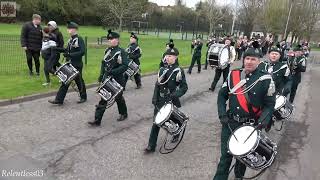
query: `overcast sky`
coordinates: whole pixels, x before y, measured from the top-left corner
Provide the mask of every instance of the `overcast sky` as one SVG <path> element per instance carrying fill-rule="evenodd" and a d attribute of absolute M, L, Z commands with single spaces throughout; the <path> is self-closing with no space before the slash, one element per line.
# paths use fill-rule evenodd
<path fill-rule="evenodd" d="M 175 4 L 175 0 L 150 0 L 148 1 L 156 3 L 160 6 L 174 5 Z M 187 7 L 195 7 L 195 4 L 199 2 L 201 0 L 183 0 L 183 2 L 185 2 Z M 228 4 L 233 1 L 237 1 L 235 0 L 216 0 L 219 5 L 223 5 Z M 202 0 L 203 2 L 206 0 Z"/>

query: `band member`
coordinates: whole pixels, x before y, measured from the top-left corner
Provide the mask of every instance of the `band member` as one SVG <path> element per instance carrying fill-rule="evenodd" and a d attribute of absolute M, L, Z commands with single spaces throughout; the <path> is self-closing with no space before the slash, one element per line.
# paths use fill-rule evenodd
<path fill-rule="evenodd" d="M 217 104 L 218 106 L 218 113 L 220 121 L 222 125 L 221 136 L 221 155 L 217 170 L 213 179 L 216 180 L 228 180 L 229 170 L 233 156 L 227 152 L 228 150 L 227 144 L 231 133 L 230 129 L 234 130 L 239 127 L 248 122 L 255 122 L 254 124 L 260 129 L 265 127 L 271 119 L 275 103 L 274 93 L 275 91 L 273 81 L 271 75 L 264 71 L 257 68 L 260 62 L 260 53 L 257 49 L 249 48 L 244 54 L 244 63 L 245 61 L 244 69 L 237 69 L 231 71 L 226 82 L 222 86 L 219 92 Z M 242 179 L 246 170 L 246 166 L 237 160 L 235 164 L 235 178 Z M 229 111 L 226 110 L 226 103 L 229 99 Z"/>
<path fill-rule="evenodd" d="M 207 70 L 208 63 L 208 59 L 207 61 L 209 50 L 211 45 L 216 43 L 215 37 L 210 37 L 206 45 L 208 48 L 206 53 L 205 64 L 204 70 Z"/>
<path fill-rule="evenodd" d="M 118 33 L 108 30 L 107 38 L 111 46 L 105 50 L 105 54 L 101 64 L 101 70 L 99 78 L 98 77 L 98 82 L 103 82 L 106 78 L 111 76 L 115 80 L 124 88 L 125 83 L 125 79 L 123 74 L 127 69 L 129 61 L 127 58 L 127 54 L 125 50 L 119 47 L 119 39 L 120 35 Z M 108 102 L 101 98 L 98 105 L 96 105 L 95 116 L 95 120 L 87 123 L 90 125 L 93 126 L 100 126 L 102 118 L 107 106 Z M 122 121 L 128 118 L 126 103 L 122 93 L 117 96 L 115 100 L 117 104 L 120 117 L 116 121 Z"/>
<path fill-rule="evenodd" d="M 175 53 L 176 51 L 178 56 L 179 54 L 179 52 L 177 48 L 173 46 L 175 45 L 174 44 L 173 39 L 170 39 L 168 43 L 166 43 L 166 49 L 162 56 L 159 66 L 159 68 L 164 67 L 168 66 L 167 65 L 166 58 L 165 60 L 166 53 L 168 49 L 174 49 Z M 176 59 L 176 62 L 179 66 L 178 60 L 179 59 Z"/>
<path fill-rule="evenodd" d="M 292 75 L 292 83 L 291 88 L 289 101 L 292 103 L 293 103 L 296 93 L 298 86 L 301 81 L 301 76 L 302 76 L 301 72 L 305 72 L 306 70 L 306 60 L 303 54 L 301 45 L 299 45 L 294 49 L 295 53 L 295 58 L 290 58 L 288 63 L 289 65 L 290 71 Z"/>
<path fill-rule="evenodd" d="M 190 74 L 192 73 L 192 69 L 195 63 L 196 62 L 197 62 L 198 68 L 198 73 L 202 72 L 201 71 L 201 52 L 203 44 L 201 41 L 201 37 L 199 35 L 198 38 L 194 41 L 193 41 L 191 45 L 191 49 L 193 49 L 194 50 L 192 58 L 191 64 L 189 68 L 188 73 Z"/>
<path fill-rule="evenodd" d="M 228 74 L 230 70 L 230 65 L 231 64 L 234 62 L 236 55 L 235 49 L 232 45 L 231 47 L 231 39 L 225 39 L 225 44 L 229 51 L 230 58 L 230 64 L 228 64 L 227 67 L 226 67 L 223 69 L 219 67 L 218 66 L 215 70 L 215 76 L 210 88 L 209 89 L 209 90 L 214 91 L 216 86 L 221 76 L 222 73 L 223 75 L 223 82 L 225 82 L 227 78 Z"/>
<path fill-rule="evenodd" d="M 184 95 L 187 91 L 188 87 L 183 69 L 179 67 L 176 62 L 178 53 L 175 49 L 168 49 L 166 53 L 166 59 L 168 66 L 160 68 L 158 75 L 158 79 L 155 85 L 154 92 L 152 100 L 152 104 L 155 106 L 154 111 L 154 117 L 160 108 L 168 102 L 171 101 L 177 108 L 181 107 L 181 104 L 179 98 Z M 158 136 L 160 128 L 155 124 L 153 124 L 152 127 L 147 148 L 145 150 L 146 154 L 154 152 L 156 147 L 157 141 Z M 173 138 L 173 142 L 177 141 L 180 136 Z"/>
<path fill-rule="evenodd" d="M 69 62 L 79 71 L 79 75 L 74 79 L 75 81 L 80 94 L 80 99 L 77 103 L 82 103 L 86 101 L 87 100 L 87 96 L 85 83 L 82 77 L 82 70 L 83 66 L 82 57 L 85 53 L 85 45 L 84 41 L 81 36 L 78 35 L 78 26 L 76 23 L 72 22 L 68 22 L 67 25 L 67 30 L 71 37 L 68 42 L 66 50 L 64 54 L 63 54 L 67 61 L 71 61 Z M 52 104 L 55 104 L 62 105 L 64 101 L 66 95 L 70 84 L 65 84 L 63 82 L 56 96 L 55 100 L 49 100 L 48 102 Z"/>
<path fill-rule="evenodd" d="M 140 48 L 138 44 L 138 37 L 133 33 L 131 33 L 130 39 L 130 43 L 127 49 L 129 59 L 134 61 L 136 64 L 140 66 L 140 62 L 139 58 L 141 57 L 141 52 Z M 139 72 L 134 75 L 135 82 L 137 86 L 136 89 L 140 89 L 142 85 L 141 82 L 141 77 L 140 72 Z M 128 76 L 127 74 L 124 74 L 125 80 L 125 87 L 129 77 Z"/>
<path fill-rule="evenodd" d="M 287 64 L 279 61 L 281 56 L 281 49 L 277 47 L 272 47 L 269 51 L 269 62 L 261 62 L 258 66 L 262 66 L 263 70 L 264 70 L 268 72 L 272 75 L 273 80 L 275 84 L 275 88 L 277 93 L 278 94 L 286 96 L 290 92 L 291 78 L 290 74 L 290 70 Z"/>

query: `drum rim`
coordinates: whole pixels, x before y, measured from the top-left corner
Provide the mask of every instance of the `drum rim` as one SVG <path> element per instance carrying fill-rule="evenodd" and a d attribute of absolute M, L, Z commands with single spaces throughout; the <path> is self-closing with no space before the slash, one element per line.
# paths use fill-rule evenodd
<path fill-rule="evenodd" d="M 243 154 L 239 155 L 234 155 L 230 149 L 230 145 L 229 147 L 230 141 L 233 135 L 231 134 L 228 140 L 228 149 L 229 153 L 236 157 L 242 157 L 247 155 L 252 152 L 252 149 L 256 149 L 257 148 L 259 143 L 261 139 L 260 133 L 262 133 L 258 130 L 254 130 L 257 131 L 257 139 L 258 139 L 255 143 L 253 147 L 254 148 L 252 148 L 247 152 Z M 233 133 L 237 130 L 243 127 L 248 126 L 252 127 L 254 126 L 247 125 L 243 125 L 239 127 L 234 130 Z"/>
<path fill-rule="evenodd" d="M 155 124 L 160 126 L 161 125 L 170 118 L 171 115 L 173 111 L 173 103 L 167 103 L 163 105 L 159 110 L 154 118 L 154 122 Z M 171 105 L 170 112 L 166 118 L 162 121 L 160 122 L 162 123 L 156 123 L 156 121 L 155 121 L 157 116 L 161 109 L 165 107 L 167 105 L 171 104 L 169 105 Z"/>
<path fill-rule="evenodd" d="M 96 92 L 98 92 L 107 82 L 108 81 L 113 77 L 108 76 L 97 89 Z"/>
<path fill-rule="evenodd" d="M 68 64 L 71 64 L 68 62 L 66 63 L 65 63 L 58 67 L 58 68 L 55 73 L 56 75 L 58 71 L 63 67 Z"/>

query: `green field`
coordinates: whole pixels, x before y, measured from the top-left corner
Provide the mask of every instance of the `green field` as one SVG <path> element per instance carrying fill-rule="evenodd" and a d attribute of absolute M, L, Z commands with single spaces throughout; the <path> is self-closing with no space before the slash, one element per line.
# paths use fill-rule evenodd
<path fill-rule="evenodd" d="M 21 24 L 0 24 L 0 65 L 6 68 L 9 72 L 5 73 L 0 71 L 0 99 L 9 99 L 17 97 L 55 90 L 60 86 L 56 77 L 52 77 L 52 83 L 51 87 L 43 87 L 42 85 L 45 81 L 43 74 L 43 68 L 41 68 L 41 77 L 29 76 L 24 53 L 20 46 L 20 42 L 16 40 L 20 37 Z M 80 36 L 88 36 L 88 45 L 87 49 L 88 53 L 88 64 L 84 68 L 84 77 L 86 84 L 95 83 L 99 74 L 100 65 L 106 45 L 98 46 L 97 43 L 97 38 L 105 35 L 105 31 L 101 27 L 87 26 L 85 27 L 80 27 L 79 32 Z M 158 38 L 154 35 L 143 35 L 139 36 L 139 44 L 142 50 L 141 66 L 143 74 L 151 72 L 157 71 L 160 59 L 165 49 L 165 44 L 168 40 L 168 34 L 164 34 Z M 182 65 L 189 65 L 191 59 L 190 46 L 190 41 L 175 40 L 175 46 L 180 50 L 179 63 Z M 121 46 L 125 48 L 129 41 L 129 33 L 124 31 L 121 35 Z M 67 41 L 68 38 L 65 26 L 61 26 L 60 29 Z M 1 42 L 2 37 L 14 37 L 16 41 L 9 40 Z M 179 34 L 172 34 L 173 37 L 179 38 Z M 204 55 L 207 47 L 203 47 L 203 55 Z M 43 60 L 41 60 L 41 65 L 43 64 Z M 205 61 L 203 57 L 201 61 Z"/>

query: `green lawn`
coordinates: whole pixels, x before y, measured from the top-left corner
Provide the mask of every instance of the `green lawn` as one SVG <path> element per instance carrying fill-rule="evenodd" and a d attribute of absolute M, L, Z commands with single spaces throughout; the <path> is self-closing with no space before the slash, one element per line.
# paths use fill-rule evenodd
<path fill-rule="evenodd" d="M 9 99 L 17 97 L 55 90 L 60 86 L 56 77 L 52 77 L 52 83 L 51 87 L 43 87 L 42 84 L 45 80 L 42 68 L 41 69 L 41 77 L 29 77 L 27 67 L 25 60 L 25 56 L 23 50 L 20 48 L 19 37 L 22 24 L 0 24 L 0 66 L 0 70 L 6 69 L 6 72 L 0 72 L 0 99 Z M 99 74 L 100 65 L 104 52 L 105 46 L 97 46 L 97 38 L 105 35 L 105 31 L 101 27 L 88 26 L 84 27 L 80 27 L 79 32 L 81 36 L 88 36 L 88 63 L 84 70 L 84 77 L 86 84 L 95 83 Z M 139 36 L 139 44 L 142 50 L 141 66 L 143 75 L 145 73 L 157 71 L 160 59 L 165 48 L 165 44 L 168 40 L 165 34 L 159 38 L 153 34 L 151 35 L 143 35 Z M 191 59 L 190 46 L 190 41 L 175 40 L 175 46 L 180 50 L 179 63 L 182 65 L 189 65 Z M 121 35 L 121 46 L 125 48 L 129 41 L 129 33 L 123 32 Z M 68 38 L 65 26 L 61 26 L 60 29 L 67 41 Z M 179 34 L 172 34 L 173 37 L 179 38 Z M 204 55 L 207 47 L 203 47 L 203 55 Z M 9 37 L 4 41 L 2 37 Z M 41 60 L 41 65 L 43 64 L 43 60 Z"/>

